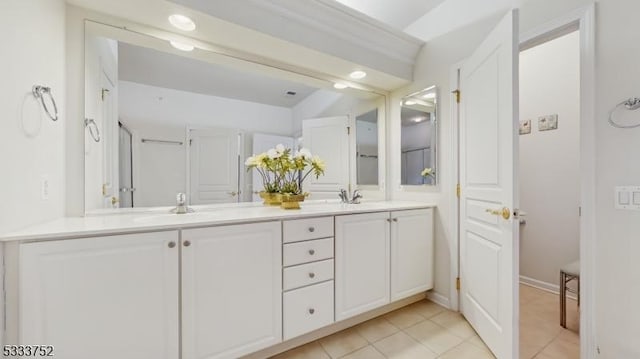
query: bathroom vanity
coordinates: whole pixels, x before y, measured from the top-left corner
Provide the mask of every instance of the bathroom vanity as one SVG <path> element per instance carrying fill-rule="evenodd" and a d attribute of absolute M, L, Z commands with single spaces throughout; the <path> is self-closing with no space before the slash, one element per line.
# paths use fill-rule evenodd
<path fill-rule="evenodd" d="M 288 343 L 313 340 L 313 333 L 350 320 L 390 304 L 433 289 L 434 250 L 433 229 L 433 206 L 424 203 L 383 201 L 351 205 L 328 203 L 307 203 L 302 210 L 294 212 L 260 206 L 233 206 L 181 215 L 161 213 L 131 213 L 63 219 L 2 237 L 5 246 L 7 343 L 55 345 L 55 355 L 64 358 L 236 358 L 276 346 L 285 350 Z"/>

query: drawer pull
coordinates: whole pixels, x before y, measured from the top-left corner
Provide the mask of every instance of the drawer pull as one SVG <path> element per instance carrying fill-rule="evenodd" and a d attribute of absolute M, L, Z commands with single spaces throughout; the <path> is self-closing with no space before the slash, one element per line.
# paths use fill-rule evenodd
<path fill-rule="evenodd" d="M 393 218 L 393 222 L 398 222 L 398 218 Z"/>
<path fill-rule="evenodd" d="M 308 251 L 309 255 L 314 255 L 315 254 L 315 250 L 313 249 L 311 249 Z"/>
<path fill-rule="evenodd" d="M 309 276 L 310 278 L 314 278 L 315 277 L 315 273 L 311 272 L 310 271 Z"/>
<path fill-rule="evenodd" d="M 191 244 L 192 243 L 188 240 L 185 240 L 183 244 L 184 244 L 185 247 L 189 247 Z"/>
<path fill-rule="evenodd" d="M 310 232 L 314 232 L 315 231 L 315 227 L 311 226 L 313 227 L 309 227 L 308 230 Z"/>
<path fill-rule="evenodd" d="M 172 241 L 168 243 L 168 247 L 170 248 L 174 248 L 176 245 L 177 244 L 173 241 Z"/>
<path fill-rule="evenodd" d="M 313 315 L 315 313 L 315 309 L 311 308 L 308 310 L 309 314 Z"/>

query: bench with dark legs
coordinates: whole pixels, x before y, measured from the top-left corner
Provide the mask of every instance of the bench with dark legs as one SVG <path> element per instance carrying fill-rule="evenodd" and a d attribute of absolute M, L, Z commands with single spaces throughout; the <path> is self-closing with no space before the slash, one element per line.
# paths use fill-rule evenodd
<path fill-rule="evenodd" d="M 567 292 L 576 293 L 579 307 L 580 303 L 580 262 L 579 260 L 572 263 L 566 265 L 561 268 L 560 273 L 560 323 L 563 328 L 566 328 L 566 308 Z M 576 290 L 571 289 L 566 285 L 573 280 L 577 280 L 577 286 Z"/>

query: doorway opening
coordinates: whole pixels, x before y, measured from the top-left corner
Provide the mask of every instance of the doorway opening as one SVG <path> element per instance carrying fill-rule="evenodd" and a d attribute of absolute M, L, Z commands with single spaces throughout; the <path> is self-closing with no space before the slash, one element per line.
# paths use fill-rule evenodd
<path fill-rule="evenodd" d="M 521 48 L 519 58 L 519 155 L 516 159 L 519 183 L 520 260 L 519 266 L 520 272 L 519 301 L 520 319 L 519 324 L 520 358 L 527 359 L 540 357 L 563 358 L 579 358 L 580 354 L 578 294 L 580 245 L 580 35 L 576 25 L 532 46 Z M 568 282 L 568 291 L 563 290 L 563 282 Z M 561 277 L 560 272 L 567 273 L 570 277 Z"/>

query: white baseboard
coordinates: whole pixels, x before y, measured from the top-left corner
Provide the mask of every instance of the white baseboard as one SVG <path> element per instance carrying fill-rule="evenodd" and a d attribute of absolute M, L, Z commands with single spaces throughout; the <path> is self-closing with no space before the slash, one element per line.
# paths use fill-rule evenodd
<path fill-rule="evenodd" d="M 441 294 L 433 291 L 430 291 L 426 293 L 426 295 L 427 299 L 448 309 L 451 309 L 450 301 L 449 298 L 448 298 Z"/>
<path fill-rule="evenodd" d="M 520 275 L 520 283 L 525 285 L 549 292 L 558 295 L 560 294 L 560 290 L 559 285 L 538 280 L 528 277 Z M 568 292 L 566 297 L 573 299 L 577 299 L 576 294 Z"/>

